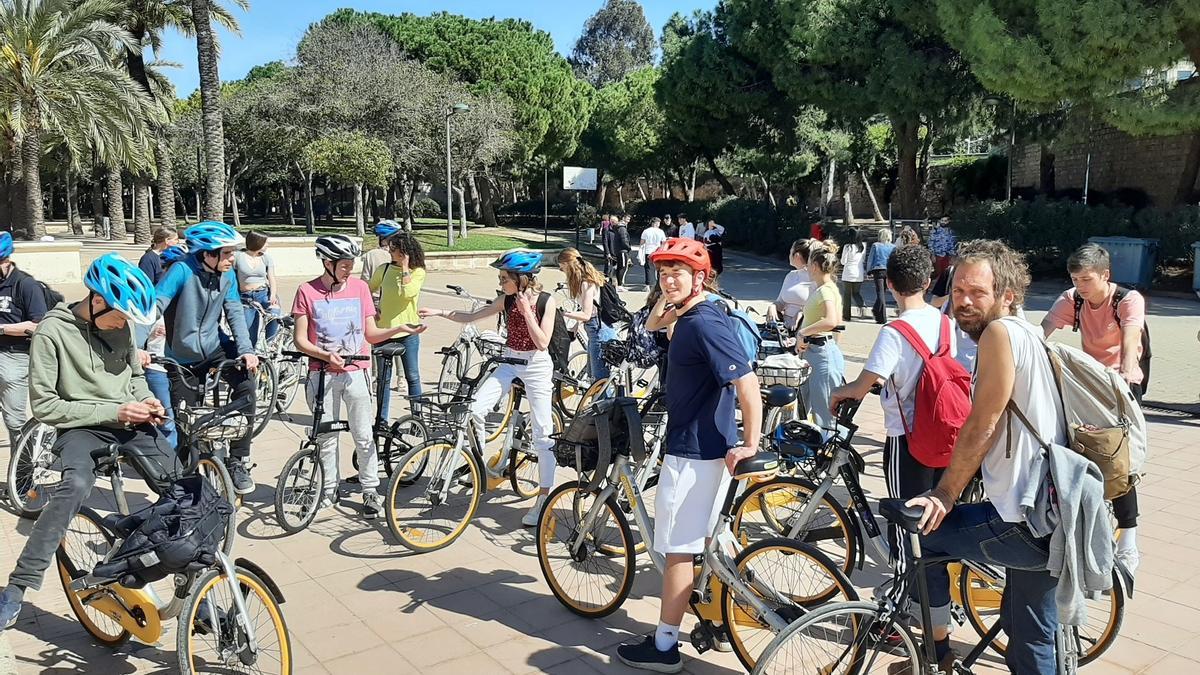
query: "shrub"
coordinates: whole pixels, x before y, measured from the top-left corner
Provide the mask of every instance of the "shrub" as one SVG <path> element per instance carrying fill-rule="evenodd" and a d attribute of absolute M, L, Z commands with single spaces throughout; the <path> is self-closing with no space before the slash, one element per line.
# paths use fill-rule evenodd
<path fill-rule="evenodd" d="M 413 205 L 413 216 L 417 218 L 437 218 L 445 216 L 443 206 L 433 199 L 426 195 L 420 195 L 416 199 Z"/>
<path fill-rule="evenodd" d="M 523 200 L 501 206 L 495 211 L 499 215 L 534 216 L 542 217 L 546 207 L 542 198 Z M 574 216 L 576 209 L 574 201 L 551 201 L 548 205 L 549 214 L 560 216 Z"/>

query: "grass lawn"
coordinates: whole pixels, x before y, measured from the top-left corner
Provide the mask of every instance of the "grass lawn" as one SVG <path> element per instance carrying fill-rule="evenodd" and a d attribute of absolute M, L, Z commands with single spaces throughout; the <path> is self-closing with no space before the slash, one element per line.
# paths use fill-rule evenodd
<path fill-rule="evenodd" d="M 498 251 L 516 248 L 544 248 L 553 247 L 539 241 L 532 242 L 492 233 L 481 227 L 473 227 L 468 237 L 463 239 L 457 237 L 453 248 L 446 245 L 445 221 L 434 219 L 417 219 L 414 229 L 415 235 L 427 252 L 450 251 Z M 307 236 L 303 223 L 293 226 L 280 223 L 253 224 L 244 222 L 238 230 L 244 234 L 252 230 L 260 232 L 272 237 Z M 355 235 L 355 227 L 352 221 L 317 224 L 315 229 L 316 235 L 339 234 Z M 363 243 L 365 251 L 378 247 L 378 242 L 368 227 Z"/>

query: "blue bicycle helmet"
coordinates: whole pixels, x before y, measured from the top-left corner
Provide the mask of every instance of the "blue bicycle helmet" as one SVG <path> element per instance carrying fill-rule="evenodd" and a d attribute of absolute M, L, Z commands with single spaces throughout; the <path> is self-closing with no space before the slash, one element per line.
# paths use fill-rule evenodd
<path fill-rule="evenodd" d="M 216 221 L 205 221 L 189 228 L 183 233 L 190 252 L 212 251 L 228 247 L 239 247 L 244 245 L 245 239 L 230 226 Z"/>
<path fill-rule="evenodd" d="M 163 264 L 171 264 L 184 258 L 188 254 L 189 250 L 186 244 L 178 244 L 167 248 L 160 254 Z"/>
<path fill-rule="evenodd" d="M 522 250 L 514 250 L 505 253 L 492 263 L 492 267 L 505 271 L 523 274 L 536 274 L 540 269 L 543 256 L 538 252 Z"/>
<path fill-rule="evenodd" d="M 14 249 L 13 238 L 10 232 L 5 231 L 0 233 L 0 260 L 6 259 L 12 256 Z"/>
<path fill-rule="evenodd" d="M 95 260 L 88 269 L 84 279 L 84 285 L 91 291 L 103 298 L 108 307 L 123 314 L 131 321 L 144 324 L 151 323 L 155 318 L 155 288 L 145 273 L 116 253 L 108 253 Z"/>
<path fill-rule="evenodd" d="M 382 220 L 374 226 L 374 232 L 380 241 L 382 241 L 402 231 L 402 227 L 392 220 Z"/>

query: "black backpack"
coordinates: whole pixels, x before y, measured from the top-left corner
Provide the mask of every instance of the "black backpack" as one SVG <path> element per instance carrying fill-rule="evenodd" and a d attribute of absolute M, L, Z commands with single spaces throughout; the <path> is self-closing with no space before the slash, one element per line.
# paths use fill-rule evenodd
<path fill-rule="evenodd" d="M 547 350 L 551 358 L 555 371 L 564 374 L 568 373 L 569 350 L 571 341 L 571 336 L 567 329 L 561 309 L 556 312 L 553 330 Z M 551 295 L 546 292 L 541 292 L 538 297 L 536 304 L 536 314 L 539 320 L 544 316 Z M 504 312 L 501 316 L 502 323 L 515 302 L 514 296 L 506 296 L 504 302 Z"/>
<path fill-rule="evenodd" d="M 1148 323 L 1144 321 L 1141 336 L 1141 342 L 1142 352 L 1139 361 L 1139 367 L 1144 375 L 1141 385 L 1143 396 L 1147 392 L 1150 380 L 1150 364 L 1152 356 Z M 1118 285 L 1112 297 L 1112 309 L 1114 318 L 1119 326 L 1120 318 L 1118 311 L 1119 304 L 1125 299 L 1131 290 Z M 1077 293 L 1073 293 L 1074 311 L 1073 332 L 1079 332 L 1081 325 L 1081 313 L 1085 299 Z"/>
<path fill-rule="evenodd" d="M 624 302 L 620 297 L 613 281 L 610 277 L 599 290 L 599 318 L 606 325 L 613 327 L 630 321 L 631 315 Z"/>
<path fill-rule="evenodd" d="M 554 436 L 556 443 L 553 449 L 557 465 L 574 468 L 581 473 L 594 472 L 588 483 L 583 489 L 590 492 L 598 489 L 606 474 L 614 454 L 629 455 L 637 466 L 645 459 L 645 440 L 642 435 L 642 422 L 637 399 L 629 397 L 614 397 L 593 402 L 576 414 L 565 431 Z"/>
<path fill-rule="evenodd" d="M 202 476 L 195 475 L 182 478 L 171 484 L 154 505 L 132 515 L 107 517 L 105 521 L 124 541 L 110 559 L 95 568 L 94 573 L 98 577 L 118 579 L 122 585 L 131 588 L 139 588 L 172 574 L 196 571 L 214 563 L 233 510 L 229 502 L 215 491 L 211 484 Z"/>

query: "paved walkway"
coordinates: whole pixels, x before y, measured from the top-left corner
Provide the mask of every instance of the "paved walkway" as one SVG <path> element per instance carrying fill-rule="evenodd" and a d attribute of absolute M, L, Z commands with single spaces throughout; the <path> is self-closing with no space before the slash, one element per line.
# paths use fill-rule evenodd
<path fill-rule="evenodd" d="M 352 675 L 404 673 L 631 673 L 613 659 L 613 647 L 628 638 L 652 630 L 657 621 L 658 575 L 643 556 L 632 594 L 621 610 L 604 620 L 588 621 L 568 613 L 550 594 L 538 568 L 532 535 L 518 524 L 525 507 L 504 489 L 487 496 L 474 523 L 456 544 L 439 552 L 415 556 L 393 542 L 384 523 L 361 521 L 357 494 L 302 533 L 286 537 L 274 524 L 271 502 L 278 469 L 298 445 L 308 410 L 298 399 L 292 421 L 272 421 L 253 449 L 258 487 L 241 511 L 236 553 L 262 565 L 282 587 L 298 673 Z M 1104 659 L 1086 672 L 1200 673 L 1200 519 L 1193 506 L 1200 498 L 1200 455 L 1194 448 L 1200 427 L 1196 418 L 1150 415 L 1152 454 L 1141 492 L 1143 561 L 1134 598 L 1129 599 L 1119 641 Z M 29 594 L 30 606 L 13 629 L 0 634 L 0 674 L 5 670 L 6 641 L 18 673 L 175 673 L 174 626 L 157 647 L 129 643 L 115 651 L 94 644 L 71 614 L 55 576 L 49 576 L 43 589 Z M 1195 391 L 1195 368 L 1184 359 L 1195 352 L 1196 304 L 1179 303 L 1188 317 L 1155 317 L 1156 372 Z M 725 285 L 738 296 L 763 303 L 773 297 L 782 272 L 772 265 L 731 256 Z M 883 424 L 878 406 L 869 400 L 858 415 L 863 427 L 861 445 L 869 464 L 864 486 L 876 497 L 884 491 L 878 456 Z M 462 307 L 442 290 L 447 283 L 464 284 L 477 294 L 490 294 L 495 282 L 487 270 L 470 274 L 430 273 L 424 303 L 436 307 Z M 32 524 L 0 510 L 0 565 L 7 574 Z M 421 341 L 425 379 L 436 377 L 436 349 L 454 339 L 458 326 L 435 319 Z M 850 376 L 856 374 L 877 329 L 873 323 L 854 322 L 844 338 Z M 698 658 L 689 646 L 684 651 L 688 673 L 741 673 L 733 655 L 710 653 Z M 290 298 L 300 279 L 282 280 L 282 296 Z M 956 633 L 963 640 L 975 639 L 968 627 Z M 552 286 L 559 273 L 550 270 L 545 281 Z M 344 473 L 353 473 L 345 455 Z M 8 468 L 5 452 L 0 470 Z"/>

